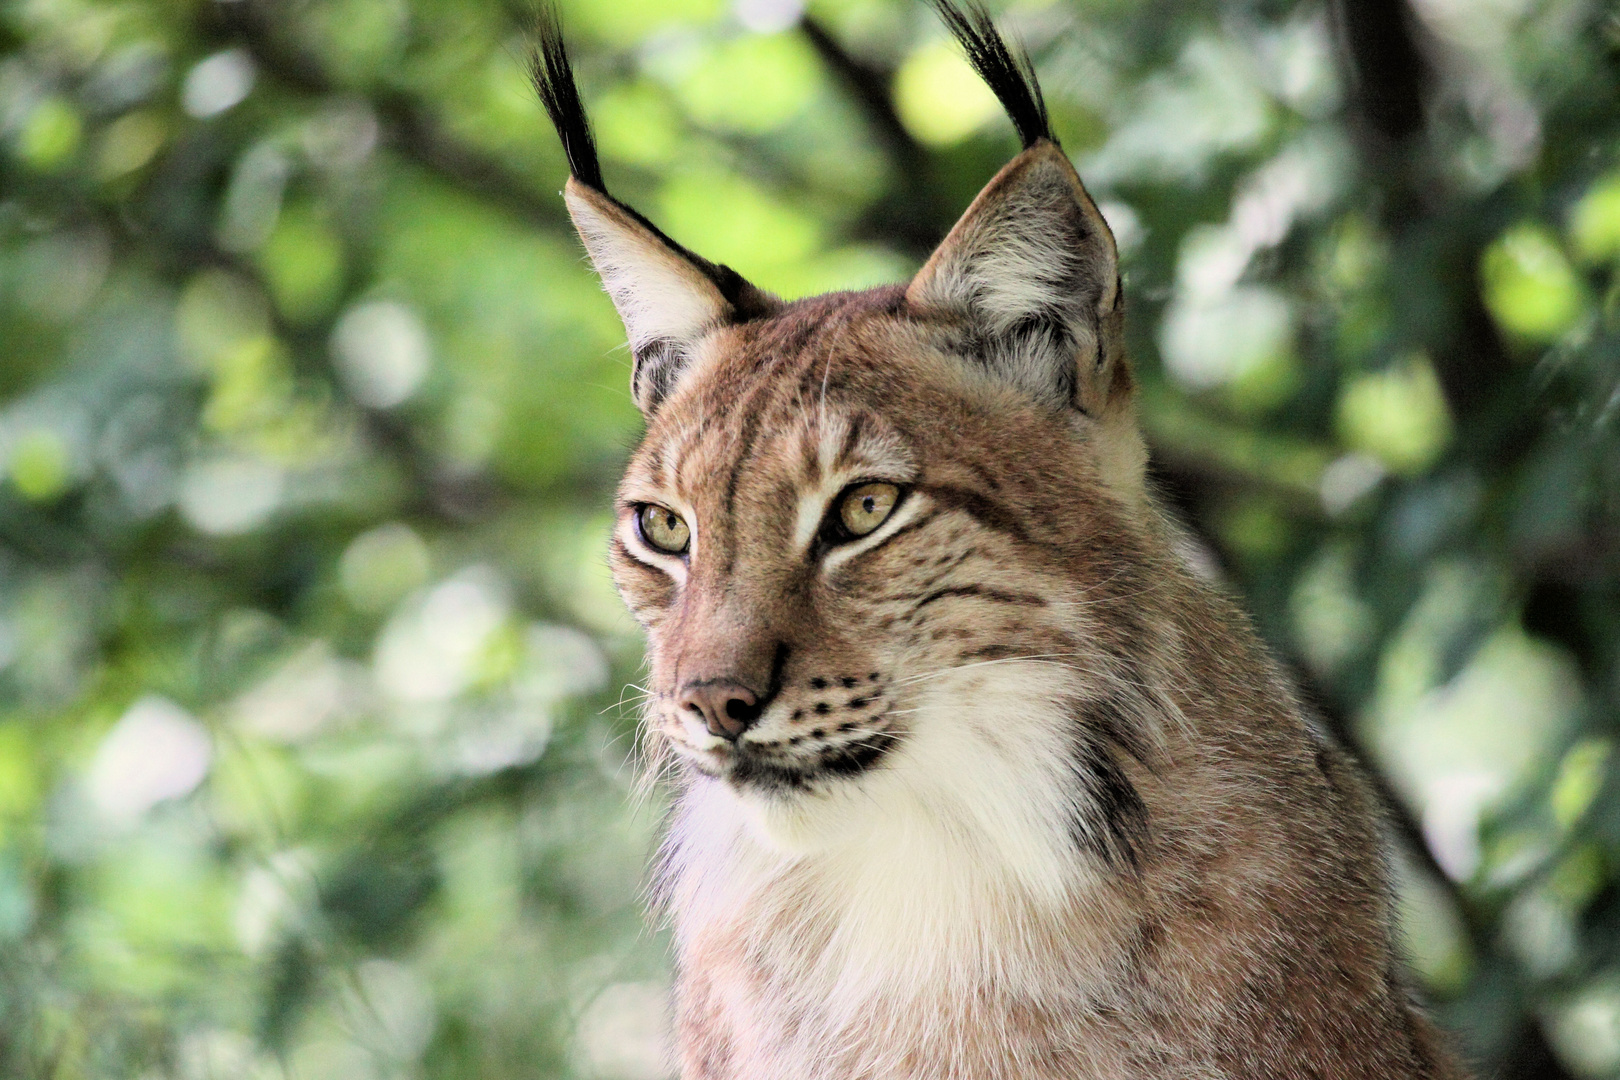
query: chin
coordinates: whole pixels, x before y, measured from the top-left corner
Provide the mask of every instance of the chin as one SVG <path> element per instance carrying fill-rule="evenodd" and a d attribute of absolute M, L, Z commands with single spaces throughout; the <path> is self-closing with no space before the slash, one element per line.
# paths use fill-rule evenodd
<path fill-rule="evenodd" d="M 793 772 L 791 782 L 762 781 L 757 770 L 733 768 L 718 784 L 735 804 L 755 839 L 769 849 L 791 856 L 804 856 L 826 851 L 853 838 L 863 827 L 864 820 L 872 808 L 867 776 L 820 771 Z"/>
<path fill-rule="evenodd" d="M 802 791 L 787 793 L 768 793 L 728 786 L 729 792 L 743 810 L 743 817 L 756 840 L 769 849 L 791 856 L 808 856 L 823 852 L 849 837 L 855 830 L 856 823 L 848 812 L 842 812 L 842 806 L 850 801 L 845 793 L 832 791 Z"/>
<path fill-rule="evenodd" d="M 896 769 L 903 768 L 902 736 L 884 729 L 851 732 L 839 741 L 826 740 L 811 746 L 784 747 L 781 741 L 694 744 L 690 739 L 671 740 L 671 745 L 687 768 L 688 790 L 729 819 L 746 823 L 748 833 L 765 848 L 793 858 L 827 851 L 870 831 L 875 802 L 883 801 L 878 793 L 893 785 Z"/>

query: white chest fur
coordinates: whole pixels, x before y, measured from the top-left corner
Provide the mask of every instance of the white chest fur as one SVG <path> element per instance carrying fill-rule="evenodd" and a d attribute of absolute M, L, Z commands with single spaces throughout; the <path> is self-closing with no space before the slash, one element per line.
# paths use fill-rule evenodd
<path fill-rule="evenodd" d="M 1118 955 L 1119 926 L 1102 865 L 1075 846 L 1071 674 L 1050 664 L 993 664 L 937 682 L 922 695 L 905 741 L 877 770 L 823 794 L 779 800 L 743 795 L 718 782 L 701 781 L 684 793 L 669 841 L 668 881 L 684 977 L 698 979 L 725 1001 L 726 1023 L 756 1031 L 773 1056 L 798 1065 L 830 1055 L 863 1059 L 862 1073 L 885 1075 L 874 1057 L 914 1058 L 931 1043 L 971 1038 L 952 1017 L 975 1010 L 989 1019 L 988 999 L 1068 1012 L 1103 987 Z M 1019 702 L 1015 710 L 982 702 Z"/>

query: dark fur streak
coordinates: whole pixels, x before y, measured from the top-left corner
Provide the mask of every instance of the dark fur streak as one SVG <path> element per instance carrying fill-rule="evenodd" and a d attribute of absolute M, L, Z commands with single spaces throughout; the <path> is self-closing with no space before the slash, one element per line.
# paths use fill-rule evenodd
<path fill-rule="evenodd" d="M 1140 764 L 1150 767 L 1150 745 L 1137 723 L 1132 720 L 1132 711 L 1116 698 L 1103 698 L 1086 705 L 1082 719 L 1085 726 L 1127 753 Z"/>
<path fill-rule="evenodd" d="M 992 660 L 1006 659 L 1018 655 L 1021 650 L 1013 646 L 1005 644 L 992 644 L 961 652 L 958 657 L 959 661 Z"/>
<path fill-rule="evenodd" d="M 1034 594 L 1009 592 L 979 585 L 969 585 L 937 589 L 922 597 L 915 606 L 914 611 L 942 599 L 954 597 L 977 597 L 994 602 L 1030 606 L 1046 606 L 1047 600 Z"/>
<path fill-rule="evenodd" d="M 835 460 L 837 464 L 841 465 L 848 461 L 855 449 L 864 430 L 865 420 L 861 414 L 856 414 L 851 418 L 848 430 Z"/>
<path fill-rule="evenodd" d="M 967 514 L 984 527 L 1007 534 L 1022 543 L 1041 544 L 1029 535 L 1023 524 L 1012 512 L 980 493 L 970 489 L 947 485 L 919 484 L 916 490 L 928 496 L 942 507 L 959 510 Z"/>
<path fill-rule="evenodd" d="M 1146 807 L 1139 793 L 1106 747 L 1096 741 L 1082 738 L 1076 749 L 1074 764 L 1076 778 L 1085 794 L 1083 802 L 1075 809 L 1070 832 L 1078 847 L 1095 855 L 1109 865 L 1136 871 L 1140 869 L 1141 850 L 1147 838 L 1148 820 Z"/>
<path fill-rule="evenodd" d="M 978 479 L 991 491 L 999 491 L 1001 486 L 999 478 L 989 469 L 975 460 L 969 460 L 966 464 Z"/>
<path fill-rule="evenodd" d="M 763 390 L 763 385 L 750 399 L 738 406 L 744 410 L 745 420 L 741 445 L 735 458 L 727 478 L 724 502 L 724 517 L 729 521 L 734 513 L 736 495 L 743 469 L 749 462 L 754 445 L 759 436 L 759 412 L 755 406 L 758 397 Z M 736 553 L 734 548 L 728 551 L 723 573 L 729 576 L 734 567 Z"/>
<path fill-rule="evenodd" d="M 791 651 L 787 642 L 779 641 L 774 650 L 768 685 L 758 706 L 761 712 L 777 697 L 783 687 L 783 676 Z"/>

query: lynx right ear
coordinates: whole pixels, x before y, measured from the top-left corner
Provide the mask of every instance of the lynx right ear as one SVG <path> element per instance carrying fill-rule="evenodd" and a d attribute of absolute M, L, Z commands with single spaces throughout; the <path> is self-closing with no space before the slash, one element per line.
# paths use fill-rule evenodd
<path fill-rule="evenodd" d="M 593 263 L 626 328 L 633 356 L 632 395 L 643 412 L 650 415 L 670 392 L 698 342 L 718 326 L 756 318 L 773 310 L 779 303 L 729 268 L 701 258 L 666 236 L 641 215 L 606 192 L 591 130 L 573 77 L 555 12 L 545 7 L 539 13 L 538 43 L 530 69 L 537 92 L 563 143 L 572 174 L 565 188 L 565 200 L 571 217 Z"/>
<path fill-rule="evenodd" d="M 978 0 L 932 0 L 973 67 L 1006 108 L 1025 149 L 990 182 L 910 284 L 907 297 L 914 306 L 950 313 L 973 326 L 977 357 L 990 370 L 1038 398 L 1097 416 L 1130 390 L 1129 374 L 1122 353 L 1122 312 L 1117 252 L 1112 234 L 1054 136 L 1039 85 L 1028 55 L 1009 47 Z"/>
<path fill-rule="evenodd" d="M 916 307 L 951 312 L 972 327 L 978 360 L 990 371 L 1041 400 L 1099 416 L 1115 395 L 1130 388 L 1122 351 L 1122 309 L 1116 251 L 1112 234 L 1058 145 L 1042 139 L 1012 161 L 990 182 L 909 285 L 907 298 Z"/>

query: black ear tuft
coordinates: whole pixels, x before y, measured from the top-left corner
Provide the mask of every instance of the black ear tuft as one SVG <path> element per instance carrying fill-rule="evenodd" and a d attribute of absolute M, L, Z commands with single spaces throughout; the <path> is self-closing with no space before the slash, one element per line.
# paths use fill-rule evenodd
<path fill-rule="evenodd" d="M 990 15 L 977 0 L 961 0 L 960 6 L 953 0 L 930 0 L 954 37 L 960 42 L 970 63 L 998 98 L 1015 126 L 1026 149 L 1042 139 L 1058 143 L 1051 130 L 1047 108 L 1028 54 L 1021 48 L 1015 53 L 997 31 Z"/>
<path fill-rule="evenodd" d="M 562 142 L 572 176 L 581 183 L 606 195 L 606 191 L 591 127 L 576 85 L 564 42 L 559 15 L 552 4 L 542 3 L 536 10 L 536 43 L 530 58 L 530 76 L 543 105 Z"/>
<path fill-rule="evenodd" d="M 603 195 L 677 254 L 689 261 L 714 283 L 728 302 L 732 303 L 741 317 L 754 317 L 769 308 L 761 293 L 729 267 L 705 260 L 668 237 L 643 215 L 607 192 L 590 123 L 574 78 L 556 8 L 543 0 L 535 10 L 535 45 L 529 61 L 530 77 L 537 93 L 562 142 L 573 179 Z"/>

